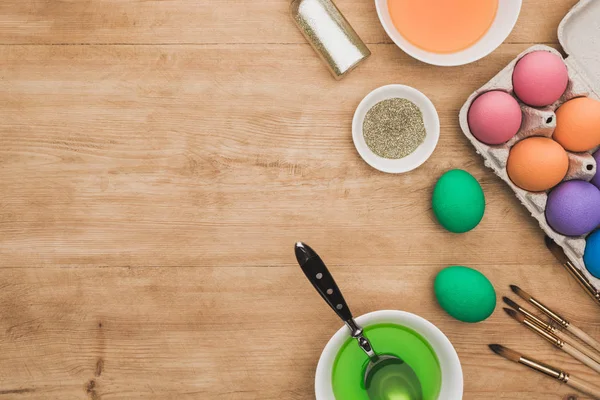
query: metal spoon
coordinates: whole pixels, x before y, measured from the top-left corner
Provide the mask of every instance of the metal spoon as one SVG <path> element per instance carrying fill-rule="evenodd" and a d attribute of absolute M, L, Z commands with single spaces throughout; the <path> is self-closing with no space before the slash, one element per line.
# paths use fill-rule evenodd
<path fill-rule="evenodd" d="M 364 385 L 370 400 L 423 400 L 421 384 L 414 370 L 400 358 L 395 356 L 377 354 L 360 326 L 356 322 L 332 276 L 319 256 L 306 244 L 299 242 L 295 246 L 296 258 L 307 278 L 326 302 L 344 322 L 349 329 L 352 337 L 357 339 L 359 345 L 369 358 L 369 362 L 364 373 Z"/>

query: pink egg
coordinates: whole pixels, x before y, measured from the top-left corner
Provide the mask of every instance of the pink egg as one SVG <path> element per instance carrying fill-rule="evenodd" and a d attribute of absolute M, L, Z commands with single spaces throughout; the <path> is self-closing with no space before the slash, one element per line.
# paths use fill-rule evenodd
<path fill-rule="evenodd" d="M 500 144 L 505 142 L 512 138 L 518 131 L 521 125 L 522 119 L 522 115 L 520 107 L 517 101 L 510 95 L 502 91 L 491 91 L 483 94 L 476 98 L 471 105 L 468 112 L 468 123 L 471 133 L 480 141 L 487 144 L 494 145 Z"/>
<path fill-rule="evenodd" d="M 513 84 L 515 95 L 522 101 L 531 106 L 542 107 L 552 104 L 560 98 L 567 88 L 569 78 L 566 66 L 562 59 L 557 55 L 547 51 L 536 51 L 528 54 L 521 58 L 517 63 L 513 72 Z"/>

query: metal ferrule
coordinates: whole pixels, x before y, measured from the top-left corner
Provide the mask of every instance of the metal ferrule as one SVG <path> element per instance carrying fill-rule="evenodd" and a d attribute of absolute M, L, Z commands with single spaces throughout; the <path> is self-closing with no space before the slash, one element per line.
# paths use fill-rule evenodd
<path fill-rule="evenodd" d="M 557 327 L 553 325 L 554 321 L 552 320 L 547 323 L 543 321 L 536 316 L 528 312 L 521 310 L 531 322 L 535 323 L 537 326 L 548 332 L 554 335 L 557 331 Z"/>
<path fill-rule="evenodd" d="M 568 321 L 552 311 L 539 302 L 535 299 L 534 298 L 530 298 L 530 302 L 535 306 L 541 311 L 548 316 L 553 320 L 558 323 L 561 327 L 566 328 L 570 325 L 569 321 Z"/>
<path fill-rule="evenodd" d="M 540 319 L 535 315 L 520 307 L 517 309 L 522 313 L 529 319 L 537 325 L 542 328 L 552 333 L 555 331 L 555 328 L 549 324 L 545 322 Z"/>
<path fill-rule="evenodd" d="M 569 260 L 564 266 L 567 270 L 578 282 L 596 301 L 600 303 L 600 293 L 596 289 L 582 273 L 579 269 L 574 266 Z"/>
<path fill-rule="evenodd" d="M 545 339 L 550 342 L 557 347 L 561 349 L 564 345 L 566 343 L 554 335 L 543 329 L 534 323 L 526 319 L 523 324 L 525 325 L 537 333 Z"/>
<path fill-rule="evenodd" d="M 546 364 L 527 358 L 522 357 L 519 359 L 519 363 L 520 363 L 540 372 L 566 383 L 569 379 L 569 375 L 564 372 Z"/>

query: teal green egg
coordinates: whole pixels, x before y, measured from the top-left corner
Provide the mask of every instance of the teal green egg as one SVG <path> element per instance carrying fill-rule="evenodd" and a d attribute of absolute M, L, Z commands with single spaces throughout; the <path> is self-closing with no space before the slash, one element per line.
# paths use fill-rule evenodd
<path fill-rule="evenodd" d="M 447 172 L 439 179 L 433 191 L 432 204 L 433 211 L 439 223 L 447 230 L 456 233 L 463 233 L 471 230 L 479 224 L 483 217 L 485 210 L 485 198 L 484 193 L 478 181 L 470 174 L 463 170 L 454 169 Z"/>
<path fill-rule="evenodd" d="M 449 314 L 456 319 L 465 322 L 474 323 L 482 321 L 488 318 L 494 311 L 496 304 L 496 293 L 492 284 L 482 273 L 476 270 L 462 266 L 451 266 L 440 271 L 435 280 L 434 287 L 435 295 L 440 306 Z"/>

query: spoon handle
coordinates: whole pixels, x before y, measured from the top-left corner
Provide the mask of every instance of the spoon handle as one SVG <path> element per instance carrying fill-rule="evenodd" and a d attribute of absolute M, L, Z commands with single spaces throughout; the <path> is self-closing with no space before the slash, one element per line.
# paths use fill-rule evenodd
<path fill-rule="evenodd" d="M 295 246 L 295 251 L 298 262 L 305 275 L 325 301 L 336 313 L 344 322 L 352 320 L 353 316 L 344 298 L 333 277 L 328 270 L 324 263 L 314 250 L 304 243 L 298 242 Z"/>

